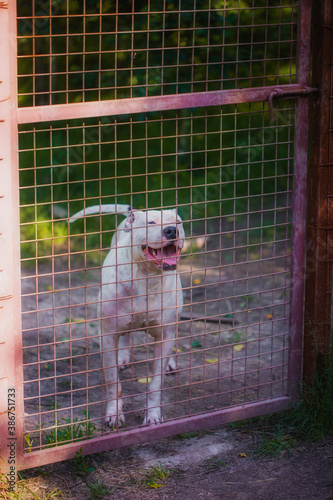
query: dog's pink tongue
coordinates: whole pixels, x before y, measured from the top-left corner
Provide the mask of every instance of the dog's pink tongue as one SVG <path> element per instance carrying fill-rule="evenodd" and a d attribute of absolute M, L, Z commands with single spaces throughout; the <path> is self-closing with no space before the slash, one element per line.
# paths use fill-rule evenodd
<path fill-rule="evenodd" d="M 178 262 L 180 258 L 179 251 L 178 253 L 176 247 L 170 245 L 158 250 L 157 253 L 158 258 L 161 258 L 164 262 L 165 263 L 170 266 L 175 266 Z"/>

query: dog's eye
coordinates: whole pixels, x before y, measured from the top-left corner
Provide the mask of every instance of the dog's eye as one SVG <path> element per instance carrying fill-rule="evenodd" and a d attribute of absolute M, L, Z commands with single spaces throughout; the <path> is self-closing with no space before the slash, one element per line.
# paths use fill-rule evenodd
<path fill-rule="evenodd" d="M 148 224 L 156 224 L 156 222 L 154 221 L 149 221 Z"/>

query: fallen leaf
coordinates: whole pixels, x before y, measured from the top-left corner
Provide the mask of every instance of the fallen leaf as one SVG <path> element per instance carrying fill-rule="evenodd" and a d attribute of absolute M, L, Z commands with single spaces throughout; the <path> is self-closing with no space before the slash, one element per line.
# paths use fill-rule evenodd
<path fill-rule="evenodd" d="M 218 362 L 218 358 L 206 358 L 206 362 L 212 364 L 216 363 Z"/>
<path fill-rule="evenodd" d="M 201 283 L 201 279 L 197 278 L 196 277 L 193 281 L 194 285 L 195 283 L 196 285 Z"/>
<path fill-rule="evenodd" d="M 156 489 L 164 486 L 164 485 L 156 483 L 155 481 L 151 481 L 146 484 L 152 488 Z"/>
<path fill-rule="evenodd" d="M 233 351 L 240 351 L 244 349 L 245 347 L 245 345 L 243 344 L 239 344 L 235 345 L 233 349 L 235 350 Z"/>
<path fill-rule="evenodd" d="M 86 320 L 83 318 L 72 318 L 71 320 L 67 317 L 66 316 L 65 322 L 70 323 L 82 323 Z"/>
<path fill-rule="evenodd" d="M 74 318 L 73 317 L 72 322 L 77 323 L 82 323 L 86 320 L 83 318 Z"/>
<path fill-rule="evenodd" d="M 138 379 L 138 382 L 144 384 L 150 383 L 152 380 L 152 378 L 150 377 L 145 377 Z"/>
<path fill-rule="evenodd" d="M 268 319 L 272 319 L 273 315 L 272 317 L 272 314 L 267 314 L 266 317 Z"/>
<path fill-rule="evenodd" d="M 178 347 L 177 350 L 175 346 L 173 349 L 173 352 L 177 352 L 177 353 L 181 352 L 181 349 L 179 348 Z"/>
<path fill-rule="evenodd" d="M 192 342 L 192 347 L 196 348 L 200 348 L 201 347 L 201 343 L 199 341 L 196 341 Z"/>
<path fill-rule="evenodd" d="M 247 455 L 245 453 L 241 453 L 240 452 L 239 457 L 243 458 L 247 458 Z"/>
<path fill-rule="evenodd" d="M 261 256 L 257 253 L 251 253 L 250 255 L 251 259 L 256 260 L 258 260 L 260 257 Z"/>

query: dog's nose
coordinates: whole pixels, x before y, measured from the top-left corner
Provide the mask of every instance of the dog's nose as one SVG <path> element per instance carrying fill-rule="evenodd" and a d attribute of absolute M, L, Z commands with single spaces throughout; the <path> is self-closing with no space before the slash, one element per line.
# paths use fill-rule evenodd
<path fill-rule="evenodd" d="M 163 236 L 164 236 L 168 239 L 172 240 L 177 238 L 179 233 L 177 228 L 174 226 L 168 226 L 163 229 Z"/>

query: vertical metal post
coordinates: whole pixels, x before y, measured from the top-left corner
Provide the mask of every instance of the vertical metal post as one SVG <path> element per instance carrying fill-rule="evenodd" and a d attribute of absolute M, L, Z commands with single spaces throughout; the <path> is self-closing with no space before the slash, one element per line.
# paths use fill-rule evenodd
<path fill-rule="evenodd" d="M 19 214 L 17 144 L 17 124 L 16 117 L 17 103 L 16 96 L 17 92 L 16 71 L 16 2 L 11 0 L 8 5 L 1 1 L 0 6 L 0 46 L 1 54 L 0 77 L 0 236 L 0 319 L 1 323 L 0 340 L 0 455 L 4 461 L 0 467 L 10 472 L 10 479 L 15 478 L 16 471 L 18 466 L 18 458 L 22 452 L 22 431 L 23 427 L 22 394 L 21 358 L 20 275 Z"/>
<path fill-rule="evenodd" d="M 332 203 L 333 187 L 332 183 L 333 177 L 332 121 L 331 117 L 332 111 L 332 41 L 333 13 L 332 2 L 328 0 L 318 0 L 314 2 L 313 43 L 313 64 L 312 75 L 313 85 L 319 88 L 319 98 L 313 100 L 311 109 L 310 150 L 308 201 L 306 280 L 304 355 L 304 382 L 310 383 L 320 363 L 329 351 L 330 337 L 331 315 L 332 273 L 333 245 L 330 241 L 332 237 L 333 220 Z"/>
<path fill-rule="evenodd" d="M 309 98 L 305 97 L 298 100 L 296 105 L 294 159 L 293 202 L 292 230 L 291 253 L 292 258 L 291 269 L 290 327 L 289 364 L 289 394 L 292 399 L 297 398 L 301 379 L 302 357 L 302 346 L 304 291 L 305 232 L 306 224 L 306 201 L 308 149 L 309 102 Z M 310 74 L 311 34 L 311 22 L 312 0 L 304 0 L 299 3 L 297 43 L 297 82 L 305 87 L 309 86 Z"/>

